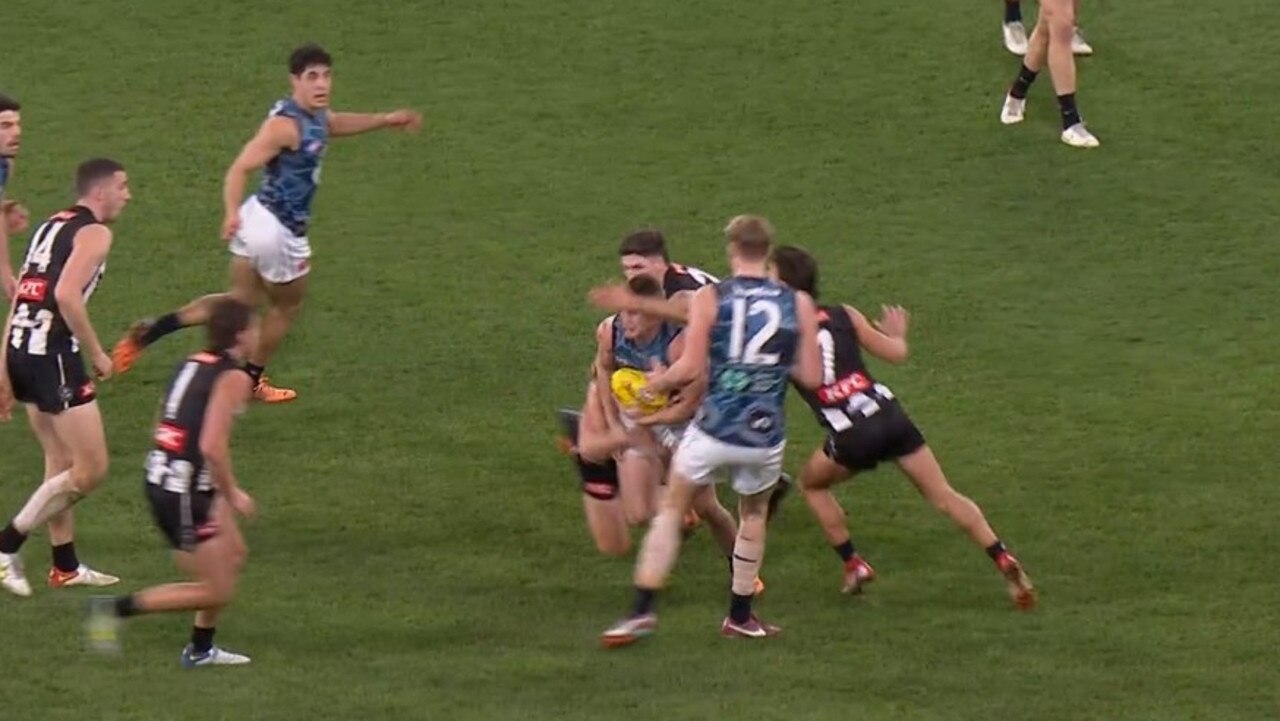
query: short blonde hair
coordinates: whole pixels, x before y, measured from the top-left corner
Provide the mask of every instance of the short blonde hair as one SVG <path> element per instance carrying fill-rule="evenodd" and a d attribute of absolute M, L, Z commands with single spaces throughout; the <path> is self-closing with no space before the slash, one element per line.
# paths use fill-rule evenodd
<path fill-rule="evenodd" d="M 747 260 L 760 260 L 768 257 L 774 236 L 774 229 L 767 219 L 761 216 L 747 215 L 738 215 L 731 219 L 724 229 L 727 241 L 734 246 L 738 254 Z"/>

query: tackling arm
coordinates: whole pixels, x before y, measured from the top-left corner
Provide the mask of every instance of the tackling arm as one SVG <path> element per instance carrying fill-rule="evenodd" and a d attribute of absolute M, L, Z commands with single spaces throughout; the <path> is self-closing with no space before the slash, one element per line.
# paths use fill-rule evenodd
<path fill-rule="evenodd" d="M 714 286 L 705 286 L 694 293 L 690 303 L 688 323 L 683 333 L 684 348 L 678 359 L 665 371 L 650 379 L 646 389 L 652 393 L 657 394 L 688 385 L 706 373 L 708 359 L 711 328 L 716 316 L 716 292 Z"/>

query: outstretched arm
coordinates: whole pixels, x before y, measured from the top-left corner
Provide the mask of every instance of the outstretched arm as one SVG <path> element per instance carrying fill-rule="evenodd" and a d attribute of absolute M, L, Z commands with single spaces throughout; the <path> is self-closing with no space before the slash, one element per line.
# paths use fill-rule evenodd
<path fill-rule="evenodd" d="M 422 126 L 421 114 L 412 110 L 398 110 L 393 112 L 379 113 L 362 113 L 334 112 L 329 115 L 329 134 L 336 137 L 351 136 L 386 128 L 395 128 L 416 131 Z"/>
<path fill-rule="evenodd" d="M 682 324 L 688 323 L 690 304 L 695 292 L 681 291 L 674 294 L 669 298 L 657 298 L 637 295 L 624 285 L 615 284 L 593 288 L 589 293 L 589 301 L 598 307 L 609 312 L 634 311 Z"/>
<path fill-rule="evenodd" d="M 856 331 L 858 343 L 875 357 L 896 364 L 904 362 L 908 356 L 909 350 L 906 338 L 910 314 L 900 306 L 883 306 L 881 319 L 874 325 L 861 313 L 853 307 L 844 306 Z"/>

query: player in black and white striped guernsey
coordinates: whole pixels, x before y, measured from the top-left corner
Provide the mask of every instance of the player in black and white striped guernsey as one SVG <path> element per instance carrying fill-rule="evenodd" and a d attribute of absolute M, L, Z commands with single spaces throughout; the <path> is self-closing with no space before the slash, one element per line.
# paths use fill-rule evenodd
<path fill-rule="evenodd" d="M 20 597 L 32 594 L 19 553 L 29 533 L 48 522 L 55 561 L 47 580 L 51 587 L 112 585 L 119 579 L 81 565 L 75 551 L 72 506 L 95 489 L 107 473 L 108 456 L 104 430 L 93 384 L 80 353 L 88 355 L 98 378 L 110 377 L 113 365 L 101 346 L 88 315 L 87 304 L 103 275 L 113 236 L 108 226 L 132 199 L 123 165 L 108 159 L 91 159 L 81 164 L 76 173 L 77 204 L 48 218 L 32 235 L 4 331 L 4 362 L 0 364 L 0 421 L 9 419 L 15 399 L 24 404 L 33 432 L 44 450 L 46 477 L 18 514 L 0 532 L 0 586 Z"/>
<path fill-rule="evenodd" d="M 251 516 L 256 512 L 253 499 L 239 487 L 231 466 L 229 443 L 234 416 L 244 409 L 251 399 L 254 382 L 242 363 L 257 339 L 251 307 L 228 298 L 214 302 L 206 325 L 208 348 L 185 359 L 178 367 L 166 391 L 154 435 L 154 448 L 147 456 L 144 488 L 155 523 L 173 552 L 174 563 L 194 581 L 162 585 L 117 598 L 101 597 L 91 599 L 88 626 L 91 645 L 102 651 L 118 651 L 118 620 L 140 614 L 195 611 L 195 620 L 190 642 L 179 658 L 184 667 L 247 664 L 250 658 L 218 648 L 212 643 L 218 614 L 232 600 L 247 551 L 234 515 Z"/>
<path fill-rule="evenodd" d="M 926 500 L 947 516 L 990 556 L 1005 578 L 1011 598 L 1019 609 L 1032 609 L 1037 601 L 1030 579 L 988 523 L 978 505 L 951 487 L 922 435 L 888 387 L 875 381 L 863 362 L 862 349 L 887 362 L 899 363 L 907 359 L 907 312 L 899 306 L 886 306 L 882 318 L 875 325 L 853 307 L 841 305 L 820 305 L 818 339 L 823 361 L 823 383 L 814 391 L 797 388 L 828 433 L 824 446 L 813 453 L 802 471 L 800 482 L 807 502 L 831 544 L 844 562 L 844 593 L 854 593 L 874 578 L 874 570 L 854 550 L 843 511 L 829 488 L 857 473 L 870 471 L 883 461 L 894 461 Z M 818 264 L 805 250 L 785 245 L 774 250 L 773 264 L 779 280 L 816 298 L 818 289 Z"/>

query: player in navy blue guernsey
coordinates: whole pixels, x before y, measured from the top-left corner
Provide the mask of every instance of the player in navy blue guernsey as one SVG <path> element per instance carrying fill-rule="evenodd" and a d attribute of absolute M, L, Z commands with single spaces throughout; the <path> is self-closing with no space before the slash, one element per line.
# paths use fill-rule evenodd
<path fill-rule="evenodd" d="M 15 159 L 20 148 L 21 125 L 20 120 L 20 104 L 12 98 L 0 93 L 0 202 L 4 201 L 6 185 L 12 180 Z M 20 233 L 24 230 L 15 222 L 10 221 L 10 206 L 4 208 L 4 217 L 0 218 L 0 295 L 6 301 L 13 297 L 16 286 L 16 278 L 11 262 L 8 237 Z"/>
<path fill-rule="evenodd" d="M 652 603 L 678 557 L 680 522 L 697 494 L 726 474 L 739 497 L 739 530 L 734 549 L 730 609 L 720 628 L 723 635 L 758 639 L 777 634 L 779 628 L 759 621 L 752 611 L 752 599 L 764 552 L 768 500 L 779 476 L 785 444 L 784 401 L 790 377 L 803 387 L 817 387 L 821 379 L 815 310 L 812 299 L 769 278 L 766 274 L 773 230 L 764 218 L 738 215 L 725 227 L 732 277 L 696 292 L 690 304 L 684 351 L 671 367 L 650 376 L 644 395 L 666 393 L 704 375 L 709 386 L 697 414 L 675 454 L 662 507 L 646 535 L 635 571 L 635 601 L 631 615 L 605 631 L 601 640 L 607 648 L 630 644 L 652 633 L 657 625 Z"/>
<path fill-rule="evenodd" d="M 660 284 L 662 295 L 686 311 L 689 299 L 697 288 L 717 281 L 715 277 L 697 268 L 671 262 L 665 238 L 659 229 L 645 228 L 629 232 L 621 241 L 618 252 L 621 269 L 628 283 L 638 277 L 650 277 Z M 565 434 L 558 439 L 561 447 L 576 464 L 584 494 L 599 499 L 610 500 L 616 495 L 619 484 L 618 464 L 608 454 L 598 463 L 587 459 L 577 450 L 581 436 L 600 438 L 607 436 L 610 429 L 602 424 L 603 416 L 597 413 L 587 413 L 598 406 L 594 385 L 589 384 L 586 400 L 580 410 L 560 409 L 558 413 Z M 609 548 L 621 548 L 617 543 L 610 543 Z M 582 423 L 592 423 L 590 427 L 583 428 Z M 603 387 L 609 387 L 606 377 Z M 615 532 L 611 537 L 622 538 Z"/>
<path fill-rule="evenodd" d="M 292 93 L 274 104 L 256 135 L 247 143 L 226 173 L 223 196 L 225 214 L 220 235 L 230 243 L 232 288 L 229 293 L 206 296 L 155 320 L 136 323 L 112 351 L 117 372 L 126 373 L 146 346 L 179 328 L 206 323 L 212 305 L 228 295 L 252 306 L 266 299 L 258 347 L 250 354 L 245 367 L 255 382 L 255 398 L 272 403 L 294 400 L 296 392 L 271 385 L 264 375 L 265 368 L 299 313 L 307 292 L 311 250 L 307 235 L 311 222 L 311 205 L 320 180 L 322 160 L 330 138 L 354 135 L 385 128 L 416 130 L 421 126 L 421 114 L 408 110 L 371 114 L 336 112 L 329 110 L 332 60 L 328 53 L 317 45 L 304 45 L 293 52 L 289 60 Z M 245 188 L 249 174 L 263 168 L 261 183 L 257 191 L 245 199 Z"/>
<path fill-rule="evenodd" d="M 799 478 L 807 501 L 828 539 L 844 563 L 844 592 L 857 592 L 874 577 L 874 571 L 853 548 L 843 511 L 829 489 L 834 485 L 889 460 L 897 464 L 927 501 L 950 519 L 990 556 L 1006 579 L 1009 594 L 1019 609 L 1033 608 L 1037 599 L 1032 585 L 1018 560 L 1006 549 L 974 502 L 951 487 L 929 446 L 892 391 L 874 378 L 863 362 L 862 349 L 887 362 L 900 363 L 907 358 L 908 313 L 898 306 L 886 306 L 881 319 L 875 325 L 854 308 L 842 305 L 818 306 L 818 341 L 822 358 L 822 383 L 817 389 L 798 389 L 828 434 L 823 447 L 813 452 Z M 803 249 L 783 246 L 773 252 L 773 265 L 779 281 L 816 298 L 818 294 L 818 268 L 815 260 Z"/>
<path fill-rule="evenodd" d="M 630 527 L 648 523 L 657 511 L 662 481 L 672 447 L 680 441 L 686 422 L 693 416 L 706 388 L 701 379 L 683 388 L 668 406 L 646 417 L 635 417 L 620 410 L 612 395 L 609 380 L 615 369 L 628 368 L 643 371 L 666 366 L 677 360 L 684 349 L 680 326 L 640 313 L 624 311 L 604 319 L 597 328 L 597 356 L 594 364 L 596 381 L 591 384 L 576 451 L 583 463 L 597 465 L 614 462 L 618 471 L 615 483 L 583 483 L 584 508 L 589 528 L 600 552 L 621 556 L 631 550 Z M 725 554 L 730 554 L 737 530 L 731 514 L 718 502 L 713 489 L 708 488 L 695 499 L 695 507 Z M 628 280 L 628 288 L 643 297 L 663 297 L 663 286 L 653 277 L 643 273 Z"/>

